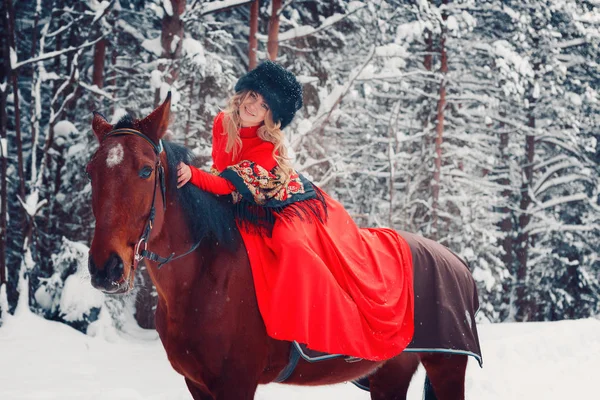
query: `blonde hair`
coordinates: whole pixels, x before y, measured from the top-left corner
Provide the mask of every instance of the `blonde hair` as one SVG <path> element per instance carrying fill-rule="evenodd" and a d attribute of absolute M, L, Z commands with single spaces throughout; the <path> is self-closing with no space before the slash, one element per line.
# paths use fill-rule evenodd
<path fill-rule="evenodd" d="M 239 133 L 241 126 L 241 120 L 239 114 L 239 108 L 243 101 L 250 95 L 251 91 L 245 90 L 233 95 L 229 100 L 228 105 L 224 111 L 225 117 L 223 120 L 223 126 L 224 130 L 223 135 L 227 135 L 227 142 L 225 151 L 232 154 L 234 158 L 238 155 L 242 147 L 242 142 Z M 263 140 L 274 144 L 273 156 L 286 178 L 289 177 L 293 170 L 288 154 L 287 149 L 284 144 L 284 135 L 280 128 L 281 123 L 273 121 L 272 111 L 270 109 L 266 112 L 264 123 L 259 128 L 257 132 L 258 137 Z"/>

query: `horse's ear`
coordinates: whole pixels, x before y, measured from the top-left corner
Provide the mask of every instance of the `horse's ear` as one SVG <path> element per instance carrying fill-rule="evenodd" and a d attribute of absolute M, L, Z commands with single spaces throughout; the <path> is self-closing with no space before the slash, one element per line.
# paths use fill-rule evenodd
<path fill-rule="evenodd" d="M 169 91 L 164 102 L 150 114 L 143 119 L 137 122 L 139 130 L 146 134 L 148 137 L 156 143 L 163 137 L 167 130 L 170 118 L 171 98 L 171 92 Z"/>
<path fill-rule="evenodd" d="M 112 125 L 105 119 L 103 115 L 99 113 L 94 111 L 93 114 L 92 129 L 99 141 L 102 141 L 103 137 L 109 132 L 113 129 L 113 125 Z"/>

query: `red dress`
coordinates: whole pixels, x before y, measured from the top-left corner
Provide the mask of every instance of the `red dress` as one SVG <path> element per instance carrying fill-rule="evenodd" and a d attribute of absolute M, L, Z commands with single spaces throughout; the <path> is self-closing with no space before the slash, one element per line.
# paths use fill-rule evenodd
<path fill-rule="evenodd" d="M 276 339 L 305 343 L 311 349 L 334 354 L 342 354 L 372 360 L 384 360 L 399 354 L 411 341 L 414 329 L 413 304 L 412 256 L 408 245 L 402 237 L 391 229 L 359 229 L 341 204 L 320 191 L 326 205 L 327 217 L 324 221 L 311 214 L 302 218 L 282 218 L 276 215 L 271 236 L 240 228 L 251 265 L 259 308 L 269 335 Z M 240 171 L 249 162 L 270 171 L 278 165 L 272 156 L 273 144 L 261 140 L 256 134 L 258 127 L 242 128 L 240 134 L 243 145 L 240 154 L 234 159 L 225 150 L 227 136 L 223 134 L 222 113 L 216 117 L 213 129 L 213 152 L 214 168 L 220 172 L 233 167 Z M 232 191 L 235 196 L 235 186 L 223 178 L 210 176 L 192 167 L 192 182 L 203 189 L 221 194 Z"/>

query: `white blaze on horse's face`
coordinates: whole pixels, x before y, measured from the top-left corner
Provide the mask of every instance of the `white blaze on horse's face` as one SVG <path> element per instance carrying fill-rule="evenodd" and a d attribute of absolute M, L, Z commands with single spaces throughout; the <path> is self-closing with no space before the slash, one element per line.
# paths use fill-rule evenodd
<path fill-rule="evenodd" d="M 118 165 L 123 161 L 124 155 L 124 151 L 123 146 L 119 143 L 109 149 L 108 155 L 106 161 L 107 167 L 111 168 Z"/>

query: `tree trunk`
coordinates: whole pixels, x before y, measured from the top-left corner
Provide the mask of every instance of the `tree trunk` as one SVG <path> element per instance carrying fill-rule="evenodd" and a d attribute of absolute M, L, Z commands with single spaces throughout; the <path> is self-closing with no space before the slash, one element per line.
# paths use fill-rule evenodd
<path fill-rule="evenodd" d="M 38 90 L 37 85 L 41 84 L 40 80 L 41 78 L 37 72 L 38 63 L 32 63 L 31 68 L 32 85 L 31 88 L 31 101 L 32 105 L 30 108 L 31 115 L 30 119 L 31 139 L 31 183 L 35 182 L 35 176 L 37 169 L 37 151 L 40 132 L 41 106 L 41 100 L 40 98 L 41 90 Z M 31 50 L 31 58 L 35 57 L 38 44 L 38 37 L 37 33 L 38 29 L 39 11 L 36 7 L 36 12 L 34 20 Z M 42 53 L 44 49 L 40 49 L 40 53 Z"/>
<path fill-rule="evenodd" d="M 446 106 L 446 77 L 448 70 L 448 65 L 447 52 L 445 47 L 446 31 L 445 26 L 442 26 L 442 30 L 440 38 L 440 47 L 441 65 L 440 70 L 441 76 L 440 80 L 439 97 L 437 108 L 437 119 L 435 143 L 435 154 L 433 178 L 432 191 L 432 238 L 438 238 L 438 220 L 439 198 L 442 160 L 442 149 L 444 126 L 444 114 Z M 442 17 L 445 22 L 447 19 L 447 13 L 443 12 Z M 444 0 L 444 5 L 448 2 Z"/>
<path fill-rule="evenodd" d="M 184 146 L 187 147 L 188 145 L 188 139 L 190 134 L 191 126 L 192 101 L 194 92 L 194 86 L 195 80 L 193 76 L 192 77 L 189 86 L 189 105 L 186 111 L 187 115 L 186 116 L 186 123 L 184 135 Z"/>
<path fill-rule="evenodd" d="M 32 33 L 32 42 L 30 56 L 32 58 L 35 56 L 38 42 L 38 30 L 39 18 L 41 9 L 36 6 L 36 10 L 34 15 L 34 19 Z M 33 76 L 35 69 L 36 63 L 31 63 L 28 68 L 31 68 L 31 76 Z"/>
<path fill-rule="evenodd" d="M 93 71 L 92 76 L 92 84 L 97 86 L 100 89 L 104 87 L 104 74 L 105 66 L 106 50 L 107 40 L 102 38 L 94 47 Z M 94 96 L 90 96 L 90 111 L 93 111 L 98 108 L 97 102 L 101 103 L 101 98 L 99 94 Z M 94 97 L 96 98 L 94 101 Z"/>
<path fill-rule="evenodd" d="M 278 49 L 279 18 L 278 12 L 281 7 L 281 0 L 272 0 L 272 12 L 269 20 L 267 49 L 270 60 L 275 61 L 277 57 Z"/>
<path fill-rule="evenodd" d="M 7 205 L 8 201 L 7 190 L 7 152 L 4 147 L 7 147 L 7 129 L 8 123 L 7 108 L 8 82 L 11 72 L 9 63 L 5 61 L 3 66 L 0 70 L 0 293 L 3 286 L 7 284 L 6 263 L 7 235 Z M 9 52 L 7 32 L 2 32 L 5 34 L 0 37 L 0 47 L 2 54 L 4 60 L 10 60 Z M 8 27 L 7 14 L 4 4 L 0 8 L 0 20 L 5 28 Z M 3 309 L 0 304 L 0 320 L 2 320 L 2 313 Z M 0 295 L 0 302 L 3 301 Z"/>
<path fill-rule="evenodd" d="M 513 241 L 512 236 L 513 232 L 512 213 L 508 205 L 511 201 L 512 192 L 510 188 L 510 180 L 509 178 L 510 170 L 508 149 L 509 141 L 509 132 L 502 132 L 500 135 L 500 151 L 502 162 L 502 171 L 503 177 L 498 180 L 498 183 L 504 188 L 501 193 L 507 205 L 499 209 L 499 211 L 503 217 L 499 224 L 499 227 L 503 235 L 502 241 L 502 245 L 504 252 L 502 259 L 505 266 L 511 272 L 514 259 L 513 256 Z M 504 124 L 500 124 L 500 130 L 504 129 Z"/>
<path fill-rule="evenodd" d="M 113 46 L 111 54 L 111 60 L 112 70 L 110 75 L 110 79 L 108 80 L 107 85 L 112 88 L 112 97 L 116 100 L 118 97 L 117 74 L 117 59 L 118 53 L 117 49 L 118 41 L 118 34 L 117 32 L 115 40 L 117 43 Z M 116 101 L 112 101 L 109 109 L 109 113 L 108 118 L 111 119 L 114 114 L 115 110 L 115 102 Z"/>
<path fill-rule="evenodd" d="M 525 165 L 523 171 L 524 178 L 521 188 L 521 192 L 519 224 L 519 232 L 517 237 L 516 250 L 516 258 L 517 266 L 515 288 L 515 302 L 516 308 L 515 319 L 518 321 L 527 321 L 532 319 L 534 308 L 533 300 L 529 296 L 529 292 L 527 288 L 528 264 L 528 250 L 530 243 L 530 237 L 527 230 L 531 217 L 529 213 L 529 208 L 532 202 L 529 192 L 532 184 L 533 174 L 533 168 L 535 149 L 535 136 L 529 133 L 526 137 L 525 149 L 526 153 Z M 535 127 L 535 117 L 530 114 L 528 124 L 532 131 Z M 530 102 L 530 112 L 533 113 L 533 105 L 535 100 L 531 97 Z"/>
<path fill-rule="evenodd" d="M 177 80 L 179 72 L 176 62 L 181 56 L 182 48 L 182 43 L 184 36 L 184 24 L 180 17 L 185 10 L 186 0 L 171 0 L 170 4 L 173 12 L 165 12 L 162 22 L 161 38 L 162 52 L 161 58 L 171 60 L 170 65 L 161 64 L 158 68 L 162 71 L 169 70 L 165 76 L 165 80 L 169 85 Z M 160 89 L 155 90 L 155 109 L 161 101 L 160 94 Z"/>
<path fill-rule="evenodd" d="M 424 66 L 427 71 L 431 71 L 433 66 L 433 38 L 431 30 L 427 29 L 425 30 L 426 52 L 424 59 L 424 63 L 423 61 Z"/>
<path fill-rule="evenodd" d="M 104 65 L 105 61 L 106 49 L 106 39 L 102 39 L 95 45 L 94 52 L 93 82 L 91 82 L 99 88 L 103 88 L 104 76 Z"/>
<path fill-rule="evenodd" d="M 18 72 L 9 67 L 10 71 L 11 81 L 13 87 L 14 101 L 15 125 L 15 129 L 17 152 L 17 171 L 19 182 L 19 189 L 18 193 L 22 200 L 25 200 L 25 186 L 24 167 L 20 118 L 20 114 L 18 82 Z M 7 26 L 8 44 L 9 48 L 16 52 L 15 39 L 15 28 L 14 11 L 12 3 L 12 0 L 5 0 L 7 19 Z"/>
<path fill-rule="evenodd" d="M 257 63 L 257 55 L 256 53 L 258 45 L 257 35 L 258 29 L 258 24 L 259 4 L 260 0 L 254 0 L 251 6 L 250 15 L 250 21 L 249 44 L 249 50 L 248 55 L 249 61 L 248 70 L 252 70 L 256 67 Z"/>

